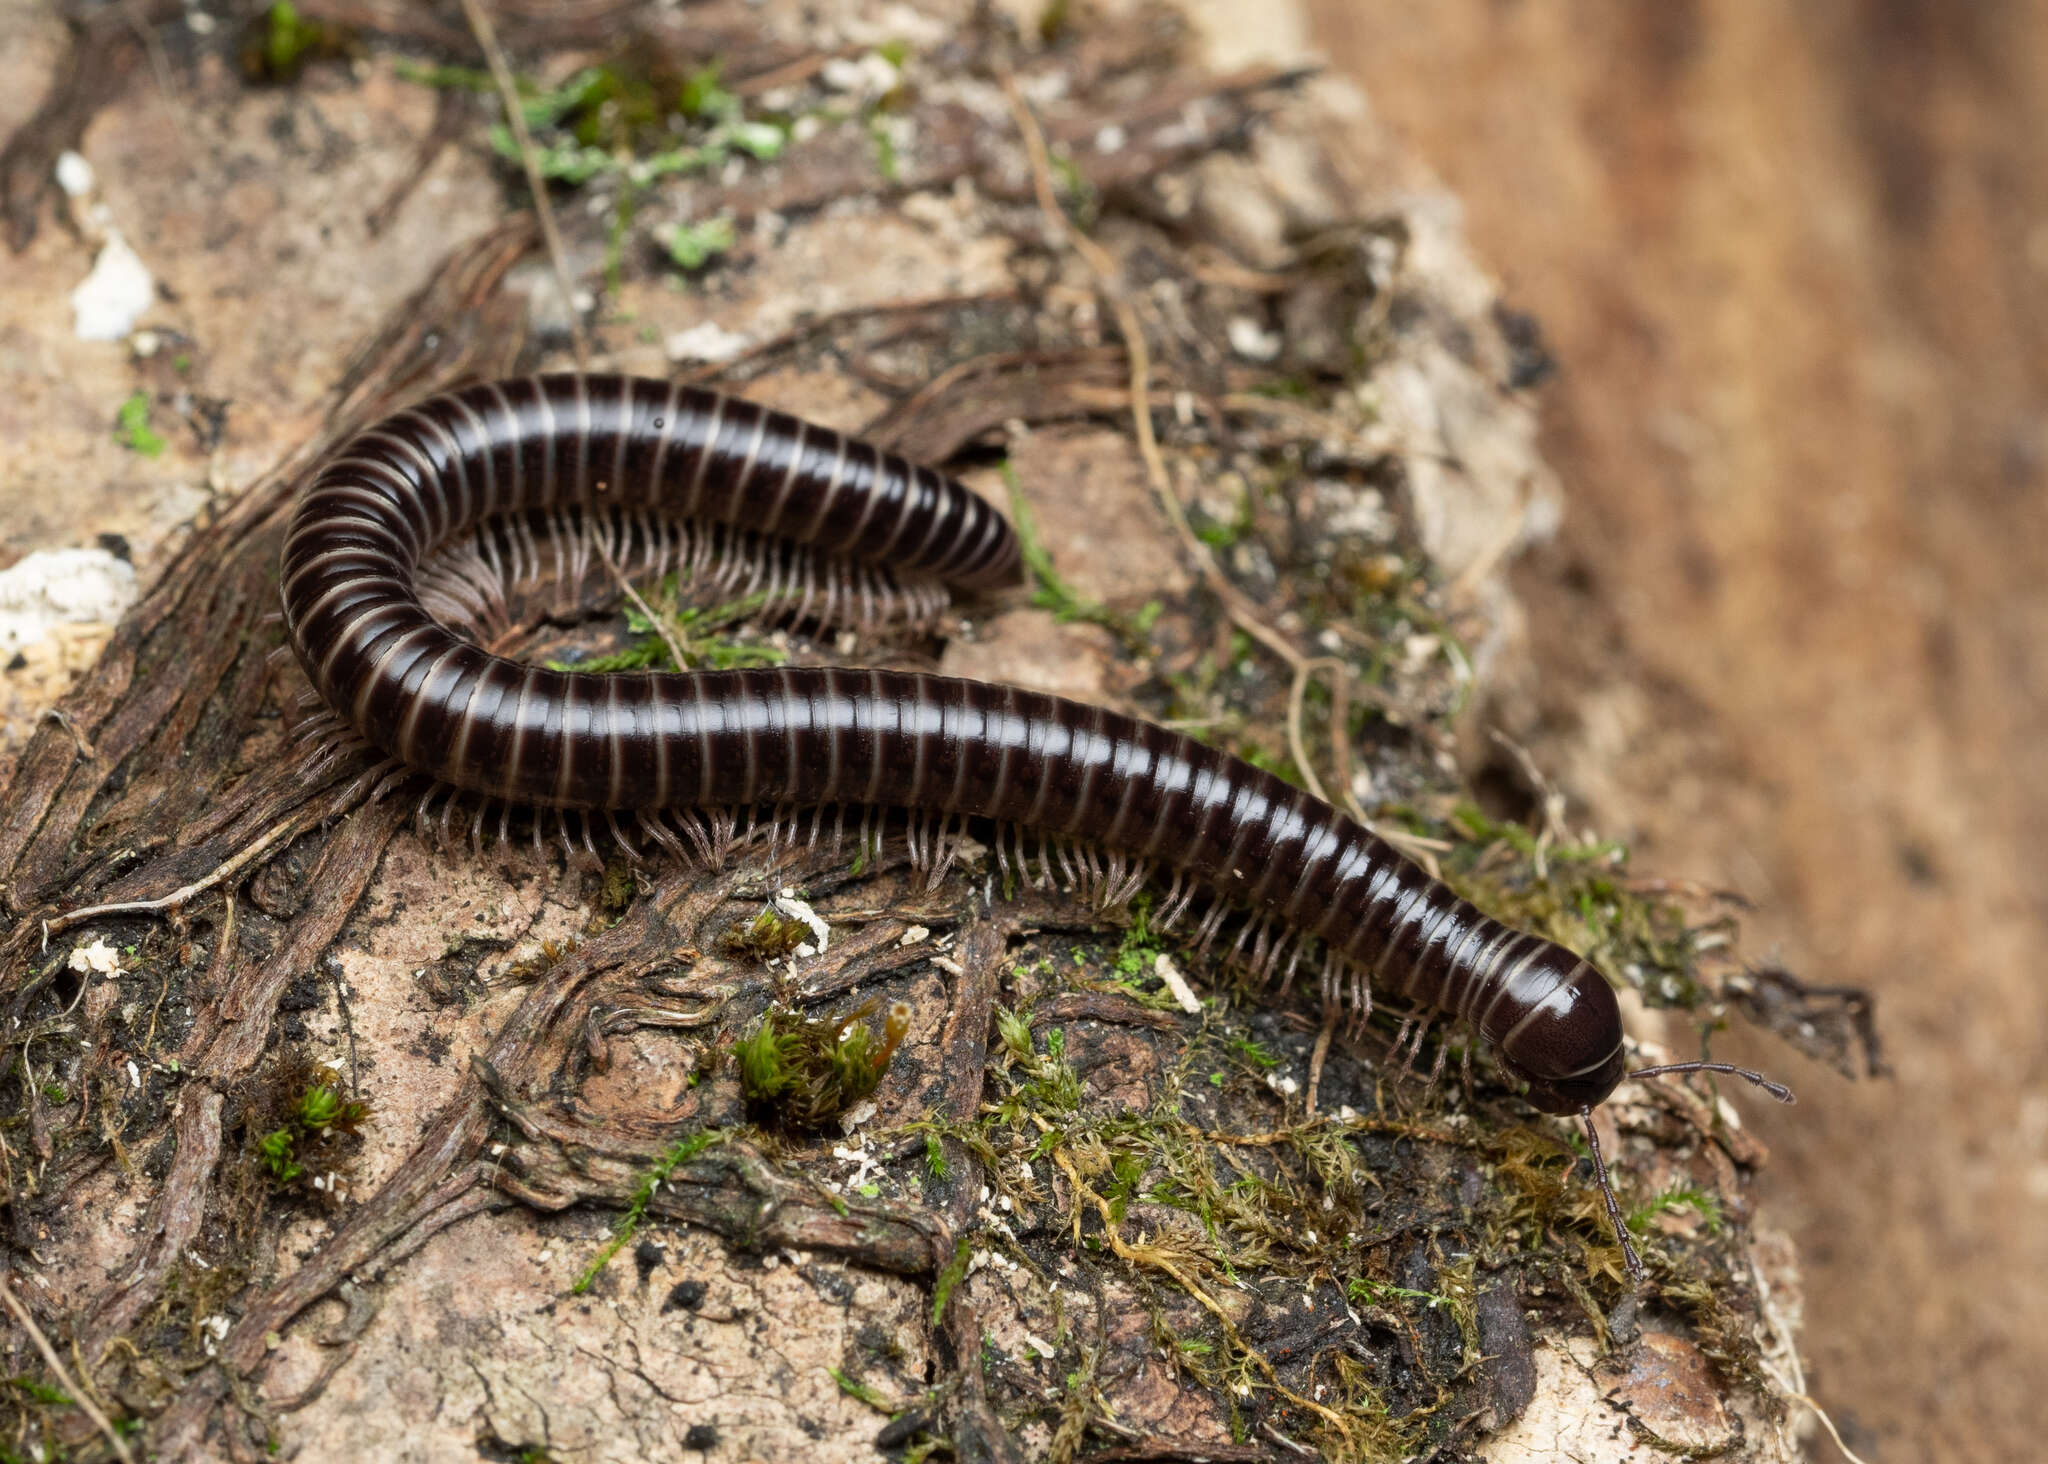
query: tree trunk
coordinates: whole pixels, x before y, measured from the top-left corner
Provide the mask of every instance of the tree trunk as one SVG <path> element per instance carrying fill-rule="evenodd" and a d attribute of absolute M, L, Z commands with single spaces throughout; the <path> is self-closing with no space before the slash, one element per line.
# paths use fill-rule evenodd
<path fill-rule="evenodd" d="M 1266 63 L 1223 69 L 1180 14 L 961 4 L 874 25 L 859 6 L 501 6 L 517 70 L 555 88 L 588 63 L 612 100 L 533 117 L 555 184 L 565 267 L 597 304 L 562 298 L 517 165 L 495 157 L 464 76 L 431 90 L 401 48 L 474 64 L 459 12 L 332 2 L 230 37 L 169 16 L 121 26 L 0 9 L 16 96 L 63 75 L 104 109 L 23 117 L 0 164 L 16 255 L 6 280 L 8 541 L 23 551 L 106 539 L 148 586 L 104 638 L 74 624 L 23 641 L 0 762 L 0 963 L 12 1061 L 0 1106 L 10 1294 L 6 1445 L 90 1456 L 404 1458 L 872 1457 L 880 1448 L 996 1459 L 1358 1457 L 1790 1458 L 1778 1394 L 1795 1375 L 1796 1279 L 1786 1246 L 1752 1225 L 1741 1177 L 1764 1157 L 1723 1106 L 1673 1082 L 1628 1085 L 1599 1115 L 1626 1205 L 1642 1212 L 1653 1287 L 1634 1300 L 1570 1129 L 1537 1115 L 1451 1035 L 1406 1076 L 1385 1029 L 1330 1032 L 1311 1002 L 1240 983 L 1218 959 L 1061 891 L 999 890 L 985 849 L 933 884 L 888 840 L 877 858 L 744 844 L 719 868 L 639 869 L 546 840 L 473 850 L 437 837 L 417 786 L 373 789 L 363 764 L 290 739 L 305 681 L 279 647 L 274 575 L 284 512 L 311 463 L 392 405 L 460 380 L 572 363 L 572 319 L 597 366 L 713 383 L 945 463 L 1012 504 L 1036 537 L 1033 586 L 951 616 L 935 638 L 869 642 L 718 627 L 712 653 L 915 666 L 1036 686 L 1174 721 L 1350 803 L 1499 914 L 1570 938 L 1651 1003 L 1711 1015 L 1733 994 L 1725 912 L 1628 879 L 1617 854 L 1567 826 L 1537 771 L 1459 714 L 1520 669 L 1520 627 L 1501 569 L 1557 512 L 1524 390 L 1548 362 L 1460 245 L 1455 211 L 1340 84 Z M 821 1133 L 747 1097 L 731 1048 L 776 1009 L 835 1025 L 901 999 L 913 1023 L 873 1098 Z M 62 302 L 116 228 L 159 284 L 127 346 L 76 340 Z M 603 606 L 581 619 L 524 615 L 514 653 L 543 658 L 619 647 L 631 637 Z M 831 927 L 815 954 L 773 939 L 789 889 Z M 71 145 L 98 171 L 77 198 L 38 187 Z M 1153 457 L 1133 418 L 1133 328 L 1143 342 Z M 1161 985 L 1170 966 L 1214 1000 L 1185 1012 Z M 1035 174 L 1025 109 L 1051 145 Z"/>

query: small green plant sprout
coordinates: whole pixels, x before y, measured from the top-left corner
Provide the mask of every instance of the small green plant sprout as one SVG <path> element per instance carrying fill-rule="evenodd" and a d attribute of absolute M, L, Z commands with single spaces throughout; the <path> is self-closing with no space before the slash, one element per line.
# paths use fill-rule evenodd
<path fill-rule="evenodd" d="M 1050 611 L 1061 624 L 1078 622 L 1098 625 L 1116 635 L 1133 654 L 1146 655 L 1153 651 L 1148 633 L 1162 611 L 1157 602 L 1149 602 L 1134 616 L 1123 615 L 1098 602 L 1086 599 L 1057 572 L 1051 555 L 1038 534 L 1036 523 L 1013 466 L 1006 461 L 1001 467 L 1013 523 L 1019 539 L 1023 560 L 1033 586 L 1031 604 Z"/>
<path fill-rule="evenodd" d="M 340 1183 L 335 1165 L 341 1139 L 355 1136 L 370 1112 L 366 1101 L 343 1096 L 333 1071 L 308 1063 L 304 1069 L 288 1077 L 282 1091 L 287 1095 L 282 1114 L 272 1108 L 273 1119 L 254 1144 L 254 1159 L 279 1189 L 304 1187 L 330 1196 Z"/>
<path fill-rule="evenodd" d="M 574 1284 L 572 1290 L 576 1295 L 586 1292 L 608 1264 L 634 1237 L 661 1185 L 669 1180 L 679 1168 L 697 1158 L 714 1145 L 723 1142 L 726 1135 L 717 1130 L 703 1130 L 683 1137 L 674 1142 L 641 1177 L 629 1199 L 627 1207 L 615 1224 L 612 1236 Z"/>
<path fill-rule="evenodd" d="M 155 458 L 162 454 L 166 445 L 165 438 L 150 427 L 150 400 L 146 393 L 138 391 L 127 398 L 118 409 L 114 439 L 117 444 L 144 457 Z"/>
<path fill-rule="evenodd" d="M 1248 1065 L 1263 1071 L 1270 1071 L 1280 1066 L 1280 1059 L 1267 1050 L 1263 1045 L 1252 1039 L 1239 1036 L 1231 1038 L 1228 1044 L 1230 1051 Z"/>
<path fill-rule="evenodd" d="M 886 1416 L 894 1411 L 886 1397 L 873 1387 L 854 1378 L 840 1368 L 830 1367 L 827 1371 L 844 1394 L 857 1400 Z"/>
<path fill-rule="evenodd" d="M 1406 1301 L 1432 1307 L 1446 1307 L 1452 1304 L 1447 1298 L 1432 1292 L 1402 1287 L 1364 1277 L 1353 1277 L 1346 1285 L 1346 1296 L 1353 1302 L 1365 1304 L 1383 1304 L 1391 1300 Z"/>
<path fill-rule="evenodd" d="M 901 1000 L 889 1006 L 879 1035 L 866 1023 L 879 1003 L 871 1000 L 842 1018 L 816 1021 L 773 1010 L 734 1048 L 746 1100 L 756 1111 L 790 1128 L 816 1127 L 873 1094 L 911 1023 L 912 1007 Z"/>
<path fill-rule="evenodd" d="M 1673 1209 L 1690 1208 L 1696 1212 L 1704 1229 L 1710 1234 L 1720 1234 L 1725 1227 L 1720 1200 L 1717 1196 L 1694 1185 L 1678 1185 L 1664 1191 L 1631 1210 L 1626 1219 L 1627 1229 L 1638 1235 L 1647 1233 L 1649 1225 L 1657 1216 Z"/>
<path fill-rule="evenodd" d="M 288 83 L 296 80 L 310 61 L 343 55 L 349 50 L 352 38 L 344 28 L 304 16 L 290 0 L 276 0 L 249 24 L 238 59 L 244 75 L 251 82 Z"/>
<path fill-rule="evenodd" d="M 997 1035 L 1005 1054 L 1005 1068 L 1013 1068 L 1023 1076 L 1000 1107 L 1006 1122 L 1013 1122 L 1029 1109 L 1065 1115 L 1079 1109 L 1082 1093 L 1079 1076 L 1064 1057 L 1064 1033 L 1057 1027 L 1046 1032 L 1044 1054 L 1037 1052 L 1029 1019 L 1016 1011 L 999 1009 L 996 1015 Z"/>
<path fill-rule="evenodd" d="M 731 217 L 720 216 L 692 224 L 677 224 L 669 230 L 663 241 L 671 261 L 682 271 L 689 272 L 700 269 L 713 258 L 730 250 L 737 240 Z"/>

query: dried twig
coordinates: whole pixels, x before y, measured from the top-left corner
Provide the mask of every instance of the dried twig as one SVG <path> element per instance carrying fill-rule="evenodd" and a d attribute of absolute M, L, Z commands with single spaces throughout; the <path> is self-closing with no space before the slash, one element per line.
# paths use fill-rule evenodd
<path fill-rule="evenodd" d="M 1005 74 L 1004 87 L 1024 141 L 1039 207 L 1053 228 L 1069 242 L 1096 279 L 1118 321 L 1130 362 L 1129 396 L 1134 430 L 1156 500 L 1201 576 L 1234 624 L 1281 659 L 1293 674 L 1287 731 L 1290 748 L 1308 791 L 1323 802 L 1331 802 L 1307 753 L 1302 727 L 1306 685 L 1319 668 L 1332 670 L 1332 748 L 1340 796 L 1348 812 L 1369 828 L 1374 827 L 1351 793 L 1351 755 L 1345 727 L 1353 668 L 1336 657 L 1308 657 L 1262 617 L 1252 602 L 1224 575 L 1209 546 L 1196 536 L 1175 493 L 1152 424 L 1150 406 L 1151 362 L 1143 327 L 1120 284 L 1117 263 L 1102 246 L 1071 224 L 1057 202 L 1045 139 L 1013 76 Z"/>
<path fill-rule="evenodd" d="M 92 919 L 110 915 L 144 914 L 179 910 L 194 897 L 224 882 L 279 845 L 320 821 L 330 811 L 323 809 L 311 817 L 302 811 L 282 820 L 202 878 L 158 898 L 81 907 L 50 918 L 42 923 L 42 945 L 46 950 L 50 936 Z"/>
<path fill-rule="evenodd" d="M 650 622 L 668 650 L 677 671 L 688 670 L 688 663 L 683 644 L 676 638 L 666 616 L 658 615 L 632 586 L 610 552 L 594 524 L 590 532 L 590 540 L 599 557 L 628 602 Z"/>
<path fill-rule="evenodd" d="M 4 1279 L 0 1279 L 0 1298 L 25 1330 L 52 1373 L 73 1402 L 84 1411 L 102 1434 L 117 1457 L 125 1464 L 133 1464 L 133 1457 L 126 1443 L 88 1393 L 72 1379 L 47 1337 Z"/>
<path fill-rule="evenodd" d="M 491 21 L 478 0 L 462 0 L 462 7 L 473 34 L 485 56 L 514 137 L 534 201 L 534 207 L 547 246 L 569 324 L 573 350 L 579 369 L 586 368 L 589 357 L 588 345 L 575 300 L 574 283 L 534 144 L 526 123 L 515 80 L 498 43 Z"/>

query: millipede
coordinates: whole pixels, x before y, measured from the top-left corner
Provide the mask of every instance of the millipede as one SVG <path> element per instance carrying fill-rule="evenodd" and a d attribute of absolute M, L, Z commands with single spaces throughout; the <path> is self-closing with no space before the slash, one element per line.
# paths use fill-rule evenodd
<path fill-rule="evenodd" d="M 1707 1071 L 1742 1077 L 1789 1102 L 1789 1089 L 1728 1063 L 1691 1062 L 1625 1070 L 1621 1012 L 1607 979 L 1574 951 L 1486 916 L 1344 813 L 1236 756 L 1130 715 L 1014 687 L 919 672 L 825 666 L 597 673 L 520 663 L 485 648 L 512 582 L 689 573 L 742 596 L 763 615 L 818 625 L 932 624 L 954 591 L 995 590 L 1021 577 L 1021 544 L 1002 514 L 961 483 L 864 441 L 737 398 L 651 379 L 576 373 L 479 383 L 413 405 L 356 435 L 319 467 L 293 510 L 282 549 L 281 592 L 289 641 L 325 708 L 307 721 L 307 735 L 375 750 L 369 778 L 428 777 L 420 815 L 504 837 L 513 811 L 589 847 L 595 829 L 629 856 L 714 857 L 739 813 L 766 810 L 776 837 L 841 830 L 892 809 L 910 814 L 913 859 L 940 871 L 970 819 L 994 821 L 1002 866 L 1044 881 L 1055 867 L 1111 905 L 1155 879 L 1165 885 L 1158 923 L 1167 928 L 1207 897 L 1198 937 L 1206 944 L 1227 911 L 1244 911 L 1235 954 L 1268 977 L 1318 951 L 1322 1001 L 1363 1023 L 1377 990 L 1476 1031 L 1540 1111 L 1580 1117 L 1609 1219 L 1636 1283 L 1646 1276 L 1614 1196 L 1590 1114 L 1626 1076 Z"/>

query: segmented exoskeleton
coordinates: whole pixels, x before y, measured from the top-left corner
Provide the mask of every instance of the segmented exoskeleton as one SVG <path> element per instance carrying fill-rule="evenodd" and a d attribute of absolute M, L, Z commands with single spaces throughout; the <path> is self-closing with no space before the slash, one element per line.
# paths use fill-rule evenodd
<path fill-rule="evenodd" d="M 1121 892 L 1153 873 L 1169 884 L 1163 914 L 1170 922 L 1198 890 L 1251 914 L 1245 929 L 1256 964 L 1293 964 L 1306 940 L 1320 944 L 1323 998 L 1362 1017 L 1378 989 L 1474 1028 L 1546 1112 L 1587 1114 L 1624 1077 L 1622 1022 L 1607 980 L 1571 950 L 1485 917 L 1346 815 L 1253 765 L 1187 736 L 1109 710 L 1011 687 L 919 673 L 825 667 L 601 674 L 530 666 L 492 654 L 443 624 L 485 614 L 499 578 L 552 552 L 564 574 L 588 569 L 577 546 L 592 535 L 604 558 L 642 572 L 675 561 L 741 565 L 789 615 L 823 621 L 929 614 L 941 584 L 974 591 L 1016 579 L 1020 544 L 1000 514 L 961 483 L 842 434 L 724 395 L 627 377 L 561 375 L 488 383 L 435 397 L 362 432 L 321 467 L 297 507 L 284 542 L 282 592 L 291 645 L 333 715 L 388 758 L 475 798 L 474 826 L 491 806 L 585 811 L 632 848 L 702 835 L 679 811 L 712 808 L 911 810 L 925 817 L 994 819 L 1025 861 L 1035 835 L 1042 860 L 1108 856 Z"/>

